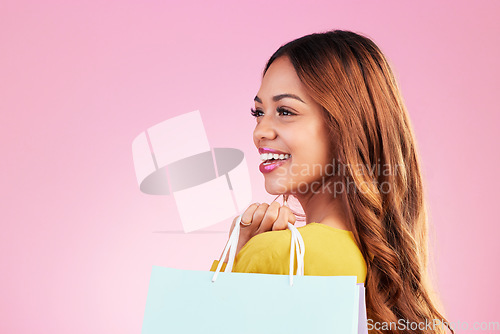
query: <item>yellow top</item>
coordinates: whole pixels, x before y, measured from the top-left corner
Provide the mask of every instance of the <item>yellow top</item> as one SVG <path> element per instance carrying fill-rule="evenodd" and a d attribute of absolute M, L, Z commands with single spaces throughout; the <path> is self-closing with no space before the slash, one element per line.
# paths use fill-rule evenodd
<path fill-rule="evenodd" d="M 365 261 L 351 231 L 339 229 L 320 223 L 313 222 L 298 228 L 305 243 L 304 268 L 304 275 L 323 276 L 357 276 L 357 283 L 365 283 L 367 269 Z M 234 262 L 232 272 L 274 274 L 289 275 L 290 257 L 291 231 L 287 229 L 285 230 L 264 232 L 253 237 L 245 244 L 237 255 Z M 215 271 L 219 262 L 215 259 L 210 270 Z M 295 273 L 297 268 L 297 258 L 295 254 Z M 221 271 L 225 269 L 226 263 L 223 263 Z"/>

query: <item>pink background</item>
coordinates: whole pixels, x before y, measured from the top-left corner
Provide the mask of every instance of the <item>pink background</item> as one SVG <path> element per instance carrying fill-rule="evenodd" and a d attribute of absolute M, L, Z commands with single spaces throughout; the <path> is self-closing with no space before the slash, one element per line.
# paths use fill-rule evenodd
<path fill-rule="evenodd" d="M 495 286 L 500 273 L 499 220 L 497 216 L 499 145 L 500 30 L 499 1 L 422 1 L 404 4 L 400 1 L 316 1 L 301 3 L 252 1 L 238 2 L 172 1 L 168 4 L 157 1 L 72 1 L 3 1 L 0 5 L 0 133 L 1 137 L 0 244 L 0 333 L 140 333 L 152 264 L 185 269 L 208 270 L 213 260 L 218 258 L 226 241 L 231 219 L 194 234 L 164 232 L 182 229 L 172 197 L 141 194 L 135 178 L 131 150 L 132 139 L 147 128 L 173 116 L 199 109 L 212 147 L 234 147 L 245 151 L 250 170 L 255 201 L 271 201 L 274 197 L 265 193 L 258 157 L 252 141 L 253 120 L 249 114 L 265 62 L 280 45 L 305 34 L 332 29 L 349 29 L 374 39 L 392 63 L 414 125 L 426 180 L 433 239 L 433 277 L 451 322 L 499 321 L 500 294 Z"/>

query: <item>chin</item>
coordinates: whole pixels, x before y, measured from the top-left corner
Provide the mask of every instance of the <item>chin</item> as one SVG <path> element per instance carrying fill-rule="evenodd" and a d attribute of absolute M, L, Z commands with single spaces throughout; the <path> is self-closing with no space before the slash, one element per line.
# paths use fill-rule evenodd
<path fill-rule="evenodd" d="M 288 188 L 284 186 L 279 184 L 274 180 L 269 180 L 265 182 L 265 186 L 266 192 L 270 194 L 271 195 L 280 195 L 287 194 L 288 192 Z"/>
<path fill-rule="evenodd" d="M 266 186 L 265 188 L 267 193 L 271 195 L 280 195 L 284 193 L 279 191 L 274 187 L 268 187 Z"/>

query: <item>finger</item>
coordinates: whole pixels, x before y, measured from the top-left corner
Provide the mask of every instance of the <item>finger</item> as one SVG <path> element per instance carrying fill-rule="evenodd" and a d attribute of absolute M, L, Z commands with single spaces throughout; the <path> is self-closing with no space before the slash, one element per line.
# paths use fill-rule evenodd
<path fill-rule="evenodd" d="M 239 216 L 236 216 L 233 220 L 230 228 L 229 237 L 232 233 L 232 231 L 233 231 Z M 253 206 L 255 208 L 257 208 L 259 204 L 260 203 L 255 203 L 251 205 L 247 209 L 247 210 L 251 208 Z M 244 222 L 243 219 L 243 213 L 242 215 L 242 219 L 240 220 L 241 222 L 242 220 L 245 225 L 245 220 Z M 246 226 L 242 224 L 241 223 L 241 228 L 247 227 Z"/>
<path fill-rule="evenodd" d="M 244 226 L 252 223 L 253 225 L 253 217 L 255 212 L 260 206 L 260 204 L 258 203 L 254 203 L 248 207 L 242 215 L 241 219 L 242 225 L 241 223 L 241 228 L 247 228 L 250 226 Z M 236 217 L 235 220 L 236 223 L 236 219 L 239 217 Z"/>
<path fill-rule="evenodd" d="M 279 212 L 277 220 L 275 222 L 272 227 L 272 230 L 283 230 L 287 228 L 288 227 L 288 223 L 291 219 L 291 216 L 294 216 L 290 208 L 286 207 L 287 206 L 283 206 L 279 208 Z"/>
<path fill-rule="evenodd" d="M 252 223 L 251 228 L 252 226 L 252 231 L 254 232 L 258 230 L 261 224 L 267 210 L 269 206 L 269 204 L 265 203 L 263 203 L 259 205 L 259 206 L 255 211 L 252 218 Z"/>
<path fill-rule="evenodd" d="M 257 231 L 259 233 L 272 230 L 272 227 L 277 218 L 278 218 L 280 205 L 277 201 L 273 201 L 269 206 L 266 211 L 259 228 Z"/>

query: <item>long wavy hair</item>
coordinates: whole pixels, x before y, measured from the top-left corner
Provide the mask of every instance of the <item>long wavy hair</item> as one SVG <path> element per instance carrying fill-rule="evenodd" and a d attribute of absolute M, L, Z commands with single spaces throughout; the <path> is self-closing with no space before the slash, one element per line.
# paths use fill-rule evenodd
<path fill-rule="evenodd" d="M 330 132 L 331 156 L 343 165 L 343 182 L 353 185 L 354 191 L 344 191 L 342 195 L 349 215 L 349 226 L 367 265 L 366 288 L 367 317 L 374 324 L 394 324 L 384 331 L 372 328 L 371 333 L 445 333 L 444 325 L 454 332 L 437 308 L 438 301 L 432 293 L 427 271 L 427 219 L 422 176 L 414 133 L 397 83 L 387 60 L 375 43 L 366 37 L 350 31 L 336 30 L 304 36 L 281 46 L 269 59 L 263 72 L 263 77 L 273 61 L 280 57 L 287 56 L 295 68 L 299 78 L 312 98 L 323 107 L 325 120 Z M 429 330 L 415 325 L 428 322 L 433 323 L 435 318 L 445 322 Z M 400 319 L 411 325 L 404 328 L 398 326 Z M 352 166 L 367 166 L 360 170 Z"/>

